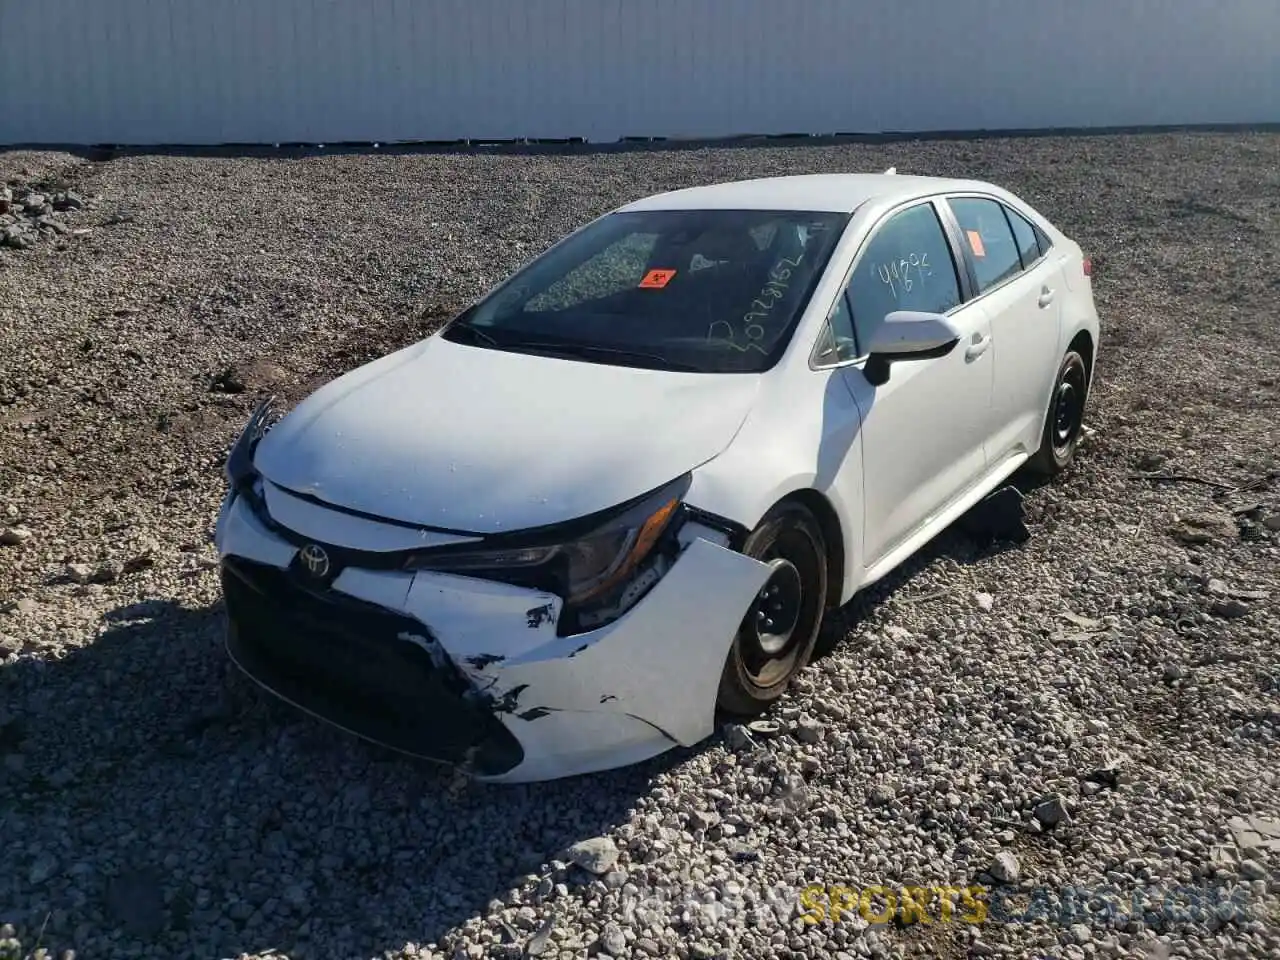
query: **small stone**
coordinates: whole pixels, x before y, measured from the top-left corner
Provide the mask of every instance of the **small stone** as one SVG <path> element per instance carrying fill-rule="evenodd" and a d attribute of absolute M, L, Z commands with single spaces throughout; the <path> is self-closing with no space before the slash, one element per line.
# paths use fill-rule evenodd
<path fill-rule="evenodd" d="M 608 873 L 618 860 L 619 852 L 613 840 L 607 837 L 596 837 L 573 844 L 568 850 L 568 858 L 576 865 L 598 876 Z"/>
<path fill-rule="evenodd" d="M 30 530 L 24 527 L 16 526 L 0 531 L 0 545 L 11 546 L 21 545 L 31 538 L 33 534 Z"/>
<path fill-rule="evenodd" d="M 1208 593 L 1222 596 L 1226 596 L 1229 592 L 1229 588 L 1225 582 L 1219 579 L 1211 578 L 1207 582 L 1205 588 Z"/>
<path fill-rule="evenodd" d="M 725 844 L 725 850 L 734 861 L 739 862 L 750 862 L 758 860 L 760 856 L 759 850 L 750 844 L 742 841 L 732 841 Z"/>
<path fill-rule="evenodd" d="M 690 813 L 688 822 L 691 830 L 707 830 L 719 824 L 721 820 L 720 815 L 713 811 L 694 810 Z"/>
<path fill-rule="evenodd" d="M 108 560 L 99 565 L 94 572 L 93 577 L 94 582 L 101 583 L 112 583 L 119 579 L 124 572 L 124 565 L 118 561 L 114 560 Z"/>
<path fill-rule="evenodd" d="M 994 598 L 991 594 L 984 592 L 979 592 L 974 594 L 974 599 L 978 608 L 985 612 L 989 612 L 993 609 L 994 603 Z"/>
<path fill-rule="evenodd" d="M 1242 876 L 1249 880 L 1263 880 L 1267 879 L 1268 872 L 1264 864 L 1252 859 L 1246 859 L 1241 862 L 1239 870 Z"/>
<path fill-rule="evenodd" d="M 1160 453 L 1147 453 L 1140 457 L 1136 465 L 1138 470 L 1145 472 L 1150 472 L 1158 470 L 1166 463 L 1168 459 L 1167 455 Z"/>
<path fill-rule="evenodd" d="M 1212 612 L 1223 619 L 1237 619 L 1248 615 L 1250 608 L 1246 603 L 1238 599 L 1228 599 L 1213 603 Z"/>
<path fill-rule="evenodd" d="M 1085 724 L 1087 732 L 1092 735 L 1099 735 L 1105 733 L 1109 728 L 1107 723 L 1100 719 L 1092 717 L 1087 719 Z"/>
<path fill-rule="evenodd" d="M 1280 532 L 1280 514 L 1275 514 L 1262 520 L 1262 526 L 1268 530 L 1274 532 Z"/>
<path fill-rule="evenodd" d="M 604 876 L 603 882 L 606 887 L 611 890 L 619 890 L 623 888 L 627 882 L 628 878 L 627 872 L 622 870 L 612 870 Z"/>
<path fill-rule="evenodd" d="M 796 735 L 798 740 L 803 743 L 813 744 L 818 742 L 823 738 L 824 728 L 819 721 L 807 715 L 801 715 L 797 721 Z"/>
<path fill-rule="evenodd" d="M 65 572 L 67 577 L 73 582 L 79 584 L 85 584 L 92 581 L 94 574 L 94 570 L 90 565 L 82 563 L 71 563 L 66 566 Z"/>
<path fill-rule="evenodd" d="M 1092 941 L 1092 932 L 1088 925 L 1081 923 L 1075 923 L 1070 926 L 1069 931 L 1072 937 L 1076 943 L 1082 945 Z"/>
<path fill-rule="evenodd" d="M 626 949 L 627 943 L 625 936 L 620 928 L 614 923 L 605 924 L 600 940 L 603 947 L 612 956 L 621 956 Z"/>
<path fill-rule="evenodd" d="M 554 927 L 554 921 L 548 918 L 534 934 L 527 943 L 525 948 L 527 956 L 541 956 L 547 953 L 552 949 L 551 935 Z"/>
<path fill-rule="evenodd" d="M 1033 814 L 1036 820 L 1047 829 L 1062 824 L 1068 824 L 1072 821 L 1061 795 L 1055 794 L 1033 807 Z"/>
<path fill-rule="evenodd" d="M 1174 682 L 1186 678 L 1186 672 L 1185 668 L 1177 664 L 1170 664 L 1165 666 L 1162 675 L 1164 682 Z"/>
<path fill-rule="evenodd" d="M 891 802 L 895 799 L 896 793 L 891 787 L 883 784 L 877 784 L 869 791 L 868 798 L 869 803 L 874 806 L 882 806 Z"/>
<path fill-rule="evenodd" d="M 1008 884 L 1016 884 L 1020 878 L 1020 864 L 1015 854 L 1009 851 L 1002 851 L 996 856 L 987 872 L 998 882 Z"/>
<path fill-rule="evenodd" d="M 54 208 L 58 210 L 72 210 L 81 209 L 84 205 L 84 200 L 80 195 L 73 191 L 68 191 L 54 198 Z"/>
<path fill-rule="evenodd" d="M 1207 544 L 1216 540 L 1235 539 L 1239 534 L 1239 529 L 1233 517 L 1225 511 L 1207 512 L 1200 513 L 1179 518 L 1170 529 L 1171 535 L 1187 544 Z"/>
<path fill-rule="evenodd" d="M 57 862 L 50 854 L 42 853 L 37 856 L 28 873 L 28 881 L 32 886 L 42 884 L 52 876 L 57 869 Z"/>

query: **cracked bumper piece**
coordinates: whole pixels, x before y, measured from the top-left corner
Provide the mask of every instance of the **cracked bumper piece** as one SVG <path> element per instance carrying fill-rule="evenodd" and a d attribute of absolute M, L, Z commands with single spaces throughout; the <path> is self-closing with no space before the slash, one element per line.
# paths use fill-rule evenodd
<path fill-rule="evenodd" d="M 692 745 L 712 733 L 717 684 L 731 638 L 769 571 L 765 565 L 700 537 L 691 539 L 666 575 L 623 617 L 592 632 L 557 637 L 561 598 L 535 590 L 445 573 L 344 569 L 329 587 L 315 590 L 286 570 L 297 549 L 266 530 L 244 505 L 232 501 L 220 517 L 218 538 L 229 621 L 228 651 L 243 670 L 281 698 L 348 731 L 405 752 L 467 767 L 479 779 L 509 782 L 546 780 L 633 764 L 680 745 Z"/>

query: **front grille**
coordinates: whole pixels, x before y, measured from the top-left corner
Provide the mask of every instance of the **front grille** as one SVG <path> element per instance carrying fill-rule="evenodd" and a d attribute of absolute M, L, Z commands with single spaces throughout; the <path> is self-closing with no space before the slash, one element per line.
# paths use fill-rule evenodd
<path fill-rule="evenodd" d="M 459 764 L 469 755 L 476 771 L 490 776 L 508 771 L 524 759 L 520 745 L 486 706 L 464 696 L 468 683 L 446 663 L 437 666 L 428 651 L 399 635 L 430 636 L 419 621 L 330 590 L 311 590 L 285 571 L 232 556 L 223 559 L 222 582 L 229 620 L 228 647 L 234 659 L 245 671 L 289 702 L 362 736 L 413 755 Z"/>

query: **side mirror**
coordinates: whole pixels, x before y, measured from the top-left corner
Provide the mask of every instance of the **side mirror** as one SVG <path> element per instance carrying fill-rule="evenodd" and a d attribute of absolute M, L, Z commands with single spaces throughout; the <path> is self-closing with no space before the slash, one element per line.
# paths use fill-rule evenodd
<path fill-rule="evenodd" d="M 945 316 L 933 313 L 909 311 L 896 311 L 889 314 L 870 334 L 868 346 L 868 358 L 863 372 L 872 385 L 879 386 L 889 379 L 890 365 L 895 362 L 938 358 L 947 355 L 959 342 L 960 334 Z"/>

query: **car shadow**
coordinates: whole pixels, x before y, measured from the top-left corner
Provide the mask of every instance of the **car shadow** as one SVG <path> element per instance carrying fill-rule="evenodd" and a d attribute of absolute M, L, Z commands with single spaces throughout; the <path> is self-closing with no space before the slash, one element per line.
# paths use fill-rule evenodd
<path fill-rule="evenodd" d="M 371 955 L 438 940 L 577 840 L 607 833 L 624 821 L 653 778 L 688 754 L 683 749 L 623 770 L 547 783 L 505 786 L 480 784 L 433 765 L 378 748 L 281 704 L 239 673 L 224 654 L 222 603 L 194 610 L 166 600 L 118 607 L 104 618 L 102 635 L 86 646 L 0 664 L 0 818 L 5 836 L 26 841 L 7 848 L 8 869 L 0 872 L 0 921 L 14 922 L 55 951 L 69 946 L 88 956 L 107 951 L 84 940 L 115 936 L 114 949 L 140 954 L 150 945 L 173 955 L 232 956 L 272 947 L 293 956 Z M 570 886 L 595 879 L 573 868 L 563 878 Z"/>
<path fill-rule="evenodd" d="M 1004 511 L 1017 511 L 1017 517 L 1005 517 L 993 526 L 989 517 L 982 516 L 981 503 L 959 518 L 882 579 L 854 596 L 848 603 L 828 613 L 814 651 L 813 660 L 818 661 L 834 653 L 849 634 L 875 618 L 881 609 L 891 603 L 912 602 L 933 599 L 928 595 L 916 596 L 911 593 L 911 580 L 940 560 L 946 559 L 964 566 L 973 566 L 1008 552 L 1020 550 L 1023 542 L 1005 537 L 1005 528 L 1022 519 L 1021 500 L 1050 483 L 1048 478 L 1019 469 L 1004 485 L 1017 490 L 1016 506 L 1005 506 Z"/>

